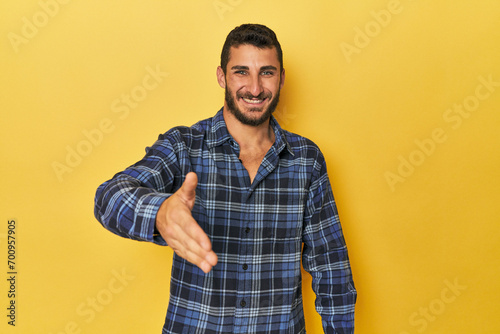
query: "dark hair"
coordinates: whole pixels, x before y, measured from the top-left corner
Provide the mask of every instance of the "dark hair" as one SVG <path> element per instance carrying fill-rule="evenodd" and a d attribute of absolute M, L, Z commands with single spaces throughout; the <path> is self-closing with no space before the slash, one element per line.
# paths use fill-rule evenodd
<path fill-rule="evenodd" d="M 230 48 L 245 44 L 252 45 L 259 48 L 276 48 L 278 59 L 280 63 L 280 73 L 283 69 L 283 59 L 282 50 L 275 33 L 266 26 L 258 24 L 242 24 L 231 31 L 228 35 L 222 49 L 221 58 L 221 66 L 224 73 L 226 73 L 226 69 L 230 56 Z"/>

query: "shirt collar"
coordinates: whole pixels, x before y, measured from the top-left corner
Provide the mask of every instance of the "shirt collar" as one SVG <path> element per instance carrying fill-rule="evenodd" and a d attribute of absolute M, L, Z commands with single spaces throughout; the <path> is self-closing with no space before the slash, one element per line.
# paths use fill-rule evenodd
<path fill-rule="evenodd" d="M 211 127 L 209 131 L 207 143 L 208 147 L 211 148 L 221 145 L 225 142 L 233 139 L 229 133 L 223 116 L 223 109 L 222 107 L 212 119 Z M 271 116 L 270 121 L 270 125 L 272 126 L 275 136 L 275 143 L 273 144 L 278 154 L 285 148 L 289 151 L 293 157 L 294 153 L 289 143 L 286 138 L 285 132 L 278 123 L 274 116 Z"/>
<path fill-rule="evenodd" d="M 223 109 L 222 107 L 212 119 L 212 123 L 209 130 L 207 144 L 210 149 L 214 147 L 222 145 L 225 142 L 232 139 L 232 138 L 228 131 L 223 115 Z"/>

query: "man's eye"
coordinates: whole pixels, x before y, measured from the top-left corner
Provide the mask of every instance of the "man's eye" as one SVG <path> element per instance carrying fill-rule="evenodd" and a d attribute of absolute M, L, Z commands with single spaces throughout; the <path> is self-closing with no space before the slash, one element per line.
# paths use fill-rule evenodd
<path fill-rule="evenodd" d="M 264 71 L 263 70 L 262 75 L 267 76 L 269 76 L 275 74 L 271 71 Z"/>
<path fill-rule="evenodd" d="M 234 72 L 237 74 L 241 74 L 242 75 L 246 74 L 246 71 L 242 70 Z"/>

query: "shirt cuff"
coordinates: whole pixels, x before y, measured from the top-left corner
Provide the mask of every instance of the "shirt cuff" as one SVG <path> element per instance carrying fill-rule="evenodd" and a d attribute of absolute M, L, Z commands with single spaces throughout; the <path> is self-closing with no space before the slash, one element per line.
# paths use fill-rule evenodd
<path fill-rule="evenodd" d="M 165 241 L 156 228 L 156 217 L 160 207 L 164 201 L 172 195 L 172 194 L 154 192 L 141 196 L 141 197 L 137 204 L 136 211 L 135 222 L 132 230 L 142 239 L 160 245 L 167 245 Z"/>

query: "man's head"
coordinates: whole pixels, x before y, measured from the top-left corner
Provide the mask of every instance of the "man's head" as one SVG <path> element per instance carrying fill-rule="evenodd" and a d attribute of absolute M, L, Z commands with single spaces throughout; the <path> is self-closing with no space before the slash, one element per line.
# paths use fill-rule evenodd
<path fill-rule="evenodd" d="M 282 53 L 280 45 L 273 31 L 264 26 L 255 24 L 245 24 L 234 29 L 227 37 L 221 56 L 221 65 L 217 70 L 218 81 L 221 87 L 225 89 L 225 110 L 231 114 L 240 122 L 247 125 L 258 126 L 267 122 L 277 106 L 281 89 L 284 83 L 285 73 L 283 68 Z"/>
<path fill-rule="evenodd" d="M 237 47 L 241 45 L 252 45 L 260 49 L 267 48 L 275 48 L 277 53 L 278 60 L 280 64 L 280 73 L 283 69 L 283 56 L 281 46 L 274 32 L 266 26 L 258 24 L 243 24 L 233 29 L 228 35 L 222 49 L 221 58 L 221 67 L 226 74 L 228 64 L 231 54 L 231 47 Z"/>

